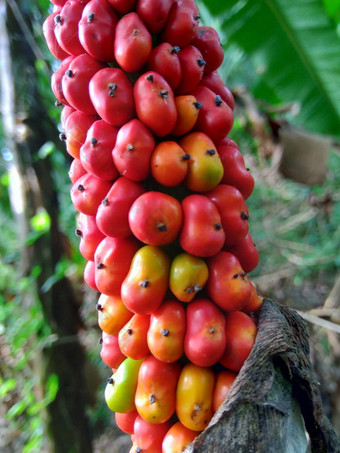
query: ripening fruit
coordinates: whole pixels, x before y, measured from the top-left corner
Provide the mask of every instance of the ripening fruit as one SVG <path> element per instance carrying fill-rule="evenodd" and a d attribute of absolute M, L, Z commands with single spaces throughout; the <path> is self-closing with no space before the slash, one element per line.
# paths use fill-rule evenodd
<path fill-rule="evenodd" d="M 56 26 L 54 30 L 57 41 L 61 48 L 70 55 L 77 55 L 84 54 L 85 51 L 80 42 L 78 35 L 78 24 L 81 18 L 84 8 L 84 4 L 76 0 L 68 0 L 64 5 L 59 13 L 55 17 Z"/>
<path fill-rule="evenodd" d="M 190 155 L 184 151 L 182 147 L 176 141 L 165 141 L 157 144 L 151 156 L 151 172 L 153 177 L 158 183 L 167 187 L 173 187 L 182 183 L 187 175 L 188 167 L 188 160 L 190 159 Z"/>
<path fill-rule="evenodd" d="M 120 174 L 133 181 L 143 181 L 150 175 L 150 158 L 155 146 L 155 140 L 152 134 L 146 126 L 142 122 L 137 119 L 133 119 L 125 124 L 119 129 L 115 145 L 113 148 L 112 154 L 115 165 Z"/>
<path fill-rule="evenodd" d="M 177 116 L 177 112 L 175 104 L 173 91 L 167 81 L 159 74 L 153 71 L 149 71 L 138 78 L 134 86 L 134 99 L 137 115 L 140 121 L 154 133 L 157 137 L 162 137 L 170 133 L 176 124 Z"/>
<path fill-rule="evenodd" d="M 182 208 L 180 203 L 176 198 L 164 193 L 156 191 L 150 191 L 143 194 L 135 200 L 130 209 L 129 214 L 129 224 L 132 232 L 138 240 L 150 245 L 159 246 L 169 244 L 173 242 L 177 237 L 182 226 L 183 218 Z"/>
<path fill-rule="evenodd" d="M 183 367 L 178 380 L 176 396 L 176 413 L 181 423 L 189 429 L 195 431 L 203 431 L 207 426 L 211 419 L 213 414 L 212 405 L 212 401 L 215 378 L 214 373 L 210 367 L 205 368 L 189 363 Z"/>
<path fill-rule="evenodd" d="M 89 55 L 98 60 L 104 62 L 110 62 L 114 61 L 114 45 L 113 47 L 116 26 L 118 22 L 118 17 L 114 10 L 111 8 L 106 0 L 92 0 L 88 2 L 83 11 L 81 19 L 79 22 L 78 27 L 79 40 L 86 51 Z"/>
<path fill-rule="evenodd" d="M 105 399 L 108 406 L 114 412 L 126 413 L 135 410 L 135 403 L 134 401 L 138 378 L 138 372 L 143 360 L 135 360 L 127 357 L 119 366 L 115 373 L 108 380 L 105 391 Z"/>
<path fill-rule="evenodd" d="M 95 115 L 96 111 L 91 101 L 89 94 L 89 83 L 92 77 L 105 66 L 87 54 L 83 54 L 73 58 L 66 69 L 62 78 L 62 91 L 69 105 L 78 110 L 90 115 Z"/>
<path fill-rule="evenodd" d="M 253 347 L 257 330 L 257 317 L 263 301 L 246 275 L 258 264 L 258 254 L 249 232 L 249 214 L 245 201 L 253 192 L 254 182 L 236 143 L 228 137 L 234 121 L 233 110 L 235 106 L 233 95 L 217 71 L 223 62 L 224 54 L 218 33 L 211 27 L 201 24 L 196 0 L 51 0 L 53 13 L 46 19 L 43 29 L 48 48 L 61 64 L 51 77 L 51 86 L 56 99 L 56 106 L 62 107 L 60 122 L 62 132 L 59 136 L 72 160 L 68 176 L 72 182 L 71 199 L 79 214 L 76 234 L 80 238 L 79 249 L 85 259 L 84 280 L 99 295 L 96 307 L 101 337 L 101 359 L 113 372 L 106 385 L 105 399 L 109 408 L 115 412 L 117 426 L 132 437 L 130 453 L 180 453 L 207 427 L 213 415 L 225 399 L 234 380 Z"/>
<path fill-rule="evenodd" d="M 163 440 L 162 447 L 162 453 L 182 453 L 188 444 L 194 440 L 198 436 L 199 432 L 191 430 L 185 427 L 182 423 L 178 421 L 173 425 L 166 434 Z"/>
<path fill-rule="evenodd" d="M 94 255 L 95 251 L 99 244 L 104 238 L 104 236 L 97 226 L 95 216 L 88 216 L 82 213 L 80 213 L 78 217 L 77 226 L 75 233 L 80 239 L 79 248 L 80 252 L 86 260 L 94 261 Z"/>
<path fill-rule="evenodd" d="M 133 181 L 121 175 L 113 184 L 98 208 L 96 216 L 96 220 L 98 227 L 106 236 L 115 237 L 129 237 L 132 233 L 130 227 L 128 218 L 130 209 L 133 203 L 138 197 L 144 193 L 144 187 L 139 183 Z"/>
<path fill-rule="evenodd" d="M 83 166 L 88 172 L 101 179 L 112 181 L 118 177 L 118 172 L 114 164 L 112 156 L 112 149 L 115 145 L 118 129 L 112 126 L 103 120 L 99 120 L 94 122 L 87 132 L 86 139 L 80 150 L 80 159 Z"/>
<path fill-rule="evenodd" d="M 101 201 L 109 190 L 111 186 L 111 182 L 99 179 L 91 174 L 87 173 L 78 180 L 75 183 L 72 187 L 70 193 L 72 202 L 75 208 L 82 213 L 91 216 L 95 216 L 97 212 L 98 207 Z"/>
<path fill-rule="evenodd" d="M 235 311 L 240 310 L 245 307 L 250 297 L 251 291 L 251 285 L 237 258 L 229 252 L 221 251 L 214 256 L 208 259 L 209 277 L 206 287 L 207 292 L 210 298 L 221 308 L 226 311 Z"/>
<path fill-rule="evenodd" d="M 176 362 L 178 360 L 182 357 L 184 350 L 184 338 L 186 326 L 186 316 L 184 307 L 178 300 L 165 300 L 151 315 L 149 329 L 147 335 L 147 340 L 150 351 L 157 359 L 163 362 L 170 363 Z"/>
<path fill-rule="evenodd" d="M 180 96 L 176 96 L 175 101 L 177 112 L 177 120 L 174 128 L 171 133 L 176 136 L 180 136 L 184 135 L 188 133 L 192 130 L 196 123 L 201 105 L 194 96 L 190 95 L 184 95 Z"/>
<path fill-rule="evenodd" d="M 152 38 L 150 33 L 137 13 L 131 12 L 120 19 L 116 27 L 114 43 L 114 53 L 116 61 L 123 70 L 127 72 L 138 72 L 146 63 L 152 50 Z"/>
<path fill-rule="evenodd" d="M 207 264 L 203 259 L 188 253 L 181 253 L 173 259 L 171 264 L 169 282 L 169 287 L 176 298 L 183 302 L 189 302 L 201 291 L 202 291 L 208 279 L 209 273 Z"/>
<path fill-rule="evenodd" d="M 118 340 L 120 349 L 126 356 L 137 360 L 142 359 L 149 355 L 150 352 L 147 341 L 147 333 L 149 328 L 150 322 L 150 315 L 146 315 L 134 314 L 127 323 L 123 326 L 118 335 Z"/>
<path fill-rule="evenodd" d="M 95 253 L 95 280 L 99 291 L 110 296 L 119 296 L 121 285 L 129 270 L 131 261 L 140 246 L 138 242 L 134 237 L 124 238 L 117 238 L 105 237 L 101 243 L 98 246 Z"/>
<path fill-rule="evenodd" d="M 158 247 L 147 245 L 142 247 L 137 251 L 132 260 L 130 269 L 126 277 L 121 286 L 121 296 L 124 303 L 129 310 L 135 313 L 142 314 L 150 314 L 159 307 L 167 291 L 170 267 L 170 260 L 164 251 Z"/>
<path fill-rule="evenodd" d="M 216 254 L 222 249 L 225 239 L 225 235 L 221 223 L 221 218 L 217 208 L 211 200 L 204 195 L 198 194 L 193 194 L 188 196 L 182 201 L 183 215 L 183 225 L 179 237 L 180 244 L 184 251 L 192 255 L 200 257 L 210 257 Z"/>
<path fill-rule="evenodd" d="M 214 390 L 213 395 L 213 412 L 216 412 L 221 405 L 224 401 L 229 392 L 231 387 L 235 380 L 237 376 L 237 372 L 227 371 L 229 370 L 224 370 L 217 373 L 216 377 Z"/>
<path fill-rule="evenodd" d="M 257 327 L 253 319 L 245 313 L 239 311 L 235 311 L 226 314 L 226 322 L 225 326 L 226 336 L 226 347 L 224 353 L 220 359 L 221 364 L 230 370 L 237 372 L 240 370 L 251 351 L 255 342 L 255 339 L 257 331 Z"/>
<path fill-rule="evenodd" d="M 213 142 L 207 134 L 200 132 L 192 132 L 183 137 L 179 142 L 183 149 L 189 154 L 190 158 L 188 162 L 188 172 L 184 183 L 186 187 L 192 191 L 202 193 L 208 192 L 217 186 L 223 177 L 223 167 L 219 155 Z"/>
<path fill-rule="evenodd" d="M 118 343 L 118 337 L 113 335 L 108 334 L 105 332 L 102 333 L 101 344 L 102 346 L 100 354 L 101 358 L 106 365 L 113 369 L 117 369 L 122 362 L 126 359 L 126 355 L 122 353 Z"/>
<path fill-rule="evenodd" d="M 186 332 L 184 342 L 184 351 L 189 360 L 196 365 L 203 367 L 209 367 L 217 363 L 221 357 L 226 347 L 225 319 L 224 314 L 213 302 L 205 298 L 201 298 L 193 300 L 188 306 L 186 312 Z"/>
<path fill-rule="evenodd" d="M 135 397 L 135 402 L 136 408 L 140 416 L 146 421 L 157 424 L 166 422 L 174 414 L 176 406 L 176 388 L 179 375 L 181 368 L 179 362 L 171 363 L 167 363 L 160 361 L 152 355 L 149 355 L 143 362 L 139 370 L 137 387 Z"/>
<path fill-rule="evenodd" d="M 133 315 L 125 306 L 119 296 L 109 296 L 102 293 L 98 299 L 96 307 L 98 314 L 98 326 L 105 332 L 111 335 L 118 335 L 120 331 Z"/>
<path fill-rule="evenodd" d="M 89 90 L 90 98 L 98 115 L 103 119 L 114 126 L 119 127 L 123 125 L 128 121 L 133 118 L 135 112 L 133 96 L 133 86 L 127 75 L 120 68 L 104 68 L 97 72 L 90 81 L 89 86 Z"/>

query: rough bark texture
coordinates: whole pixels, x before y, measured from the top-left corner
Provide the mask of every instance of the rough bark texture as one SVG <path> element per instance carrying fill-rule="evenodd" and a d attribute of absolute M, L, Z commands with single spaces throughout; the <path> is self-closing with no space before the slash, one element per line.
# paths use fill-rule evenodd
<path fill-rule="evenodd" d="M 250 453 L 272 452 L 281 453 L 304 453 L 310 448 L 313 453 L 335 453 L 340 451 L 338 439 L 323 409 L 318 384 L 312 372 L 309 356 L 309 337 L 307 324 L 295 311 L 277 304 L 271 300 L 265 299 L 260 315 L 258 335 L 253 350 L 245 363 L 228 396 L 203 433 L 186 449 L 184 453 L 207 453 L 211 452 Z M 307 431 L 310 439 L 309 448 L 305 432 Z"/>

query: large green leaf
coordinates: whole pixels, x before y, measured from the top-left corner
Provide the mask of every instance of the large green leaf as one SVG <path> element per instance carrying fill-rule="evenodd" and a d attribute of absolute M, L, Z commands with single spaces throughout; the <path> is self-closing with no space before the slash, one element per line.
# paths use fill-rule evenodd
<path fill-rule="evenodd" d="M 336 29 L 336 23 L 330 15 L 330 10 L 326 11 L 325 0 L 201 0 L 201 13 L 203 22 L 213 21 L 214 25 L 220 31 L 228 59 L 228 50 L 236 46 L 243 54 L 246 68 L 250 62 L 253 70 L 250 88 L 258 99 L 259 98 L 270 103 L 298 103 L 299 113 L 289 120 L 311 131 L 340 137 L 340 39 Z"/>

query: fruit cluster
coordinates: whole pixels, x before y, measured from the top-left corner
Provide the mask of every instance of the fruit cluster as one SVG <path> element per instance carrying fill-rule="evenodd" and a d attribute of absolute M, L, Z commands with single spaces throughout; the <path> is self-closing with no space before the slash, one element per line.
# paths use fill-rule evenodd
<path fill-rule="evenodd" d="M 249 214 L 245 201 L 252 193 L 254 181 L 235 142 L 227 137 L 233 125 L 233 96 L 217 72 L 224 55 L 217 32 L 212 27 L 200 25 L 197 6 L 193 0 L 51 0 L 55 7 L 43 26 L 46 42 L 53 56 L 61 62 L 60 67 L 52 76 L 51 85 L 59 106 L 63 106 L 61 120 L 66 150 L 73 159 L 69 173 L 72 182 L 71 199 L 79 213 L 76 233 L 80 238 L 80 252 L 87 261 L 83 277 L 88 285 L 100 293 L 97 305 L 99 326 L 102 331 L 102 359 L 113 371 L 105 391 L 106 403 L 115 413 L 118 426 L 133 437 L 131 452 L 179 452 L 205 428 L 220 405 L 253 346 L 257 330 L 256 315 L 263 301 L 246 275 L 257 266 L 258 255 L 249 232 Z"/>

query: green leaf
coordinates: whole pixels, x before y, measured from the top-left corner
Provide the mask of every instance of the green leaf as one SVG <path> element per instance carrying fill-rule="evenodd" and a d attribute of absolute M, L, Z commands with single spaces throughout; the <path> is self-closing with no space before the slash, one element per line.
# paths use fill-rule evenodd
<path fill-rule="evenodd" d="M 34 231 L 40 233 L 40 232 L 44 233 L 50 230 L 51 222 L 51 221 L 50 217 L 46 211 L 42 211 L 33 216 L 30 220 L 31 226 Z"/>
<path fill-rule="evenodd" d="M 203 0 L 212 15 L 219 19 L 223 37 L 227 36 L 226 55 L 230 45 L 237 46 L 244 54 L 244 65 L 247 69 L 251 63 L 253 70 L 253 77 L 251 89 L 256 97 L 273 104 L 279 99 L 281 103 L 298 103 L 299 112 L 288 119 L 298 125 L 315 132 L 340 137 L 340 38 L 336 30 L 336 24 L 329 18 L 322 0 L 265 0 L 261 1 L 245 0 L 229 0 L 225 3 L 218 0 Z"/>
<path fill-rule="evenodd" d="M 8 394 L 6 393 L 8 393 L 15 389 L 15 388 L 17 384 L 16 380 L 13 377 L 2 382 L 0 386 L 0 397 L 2 398 Z"/>

